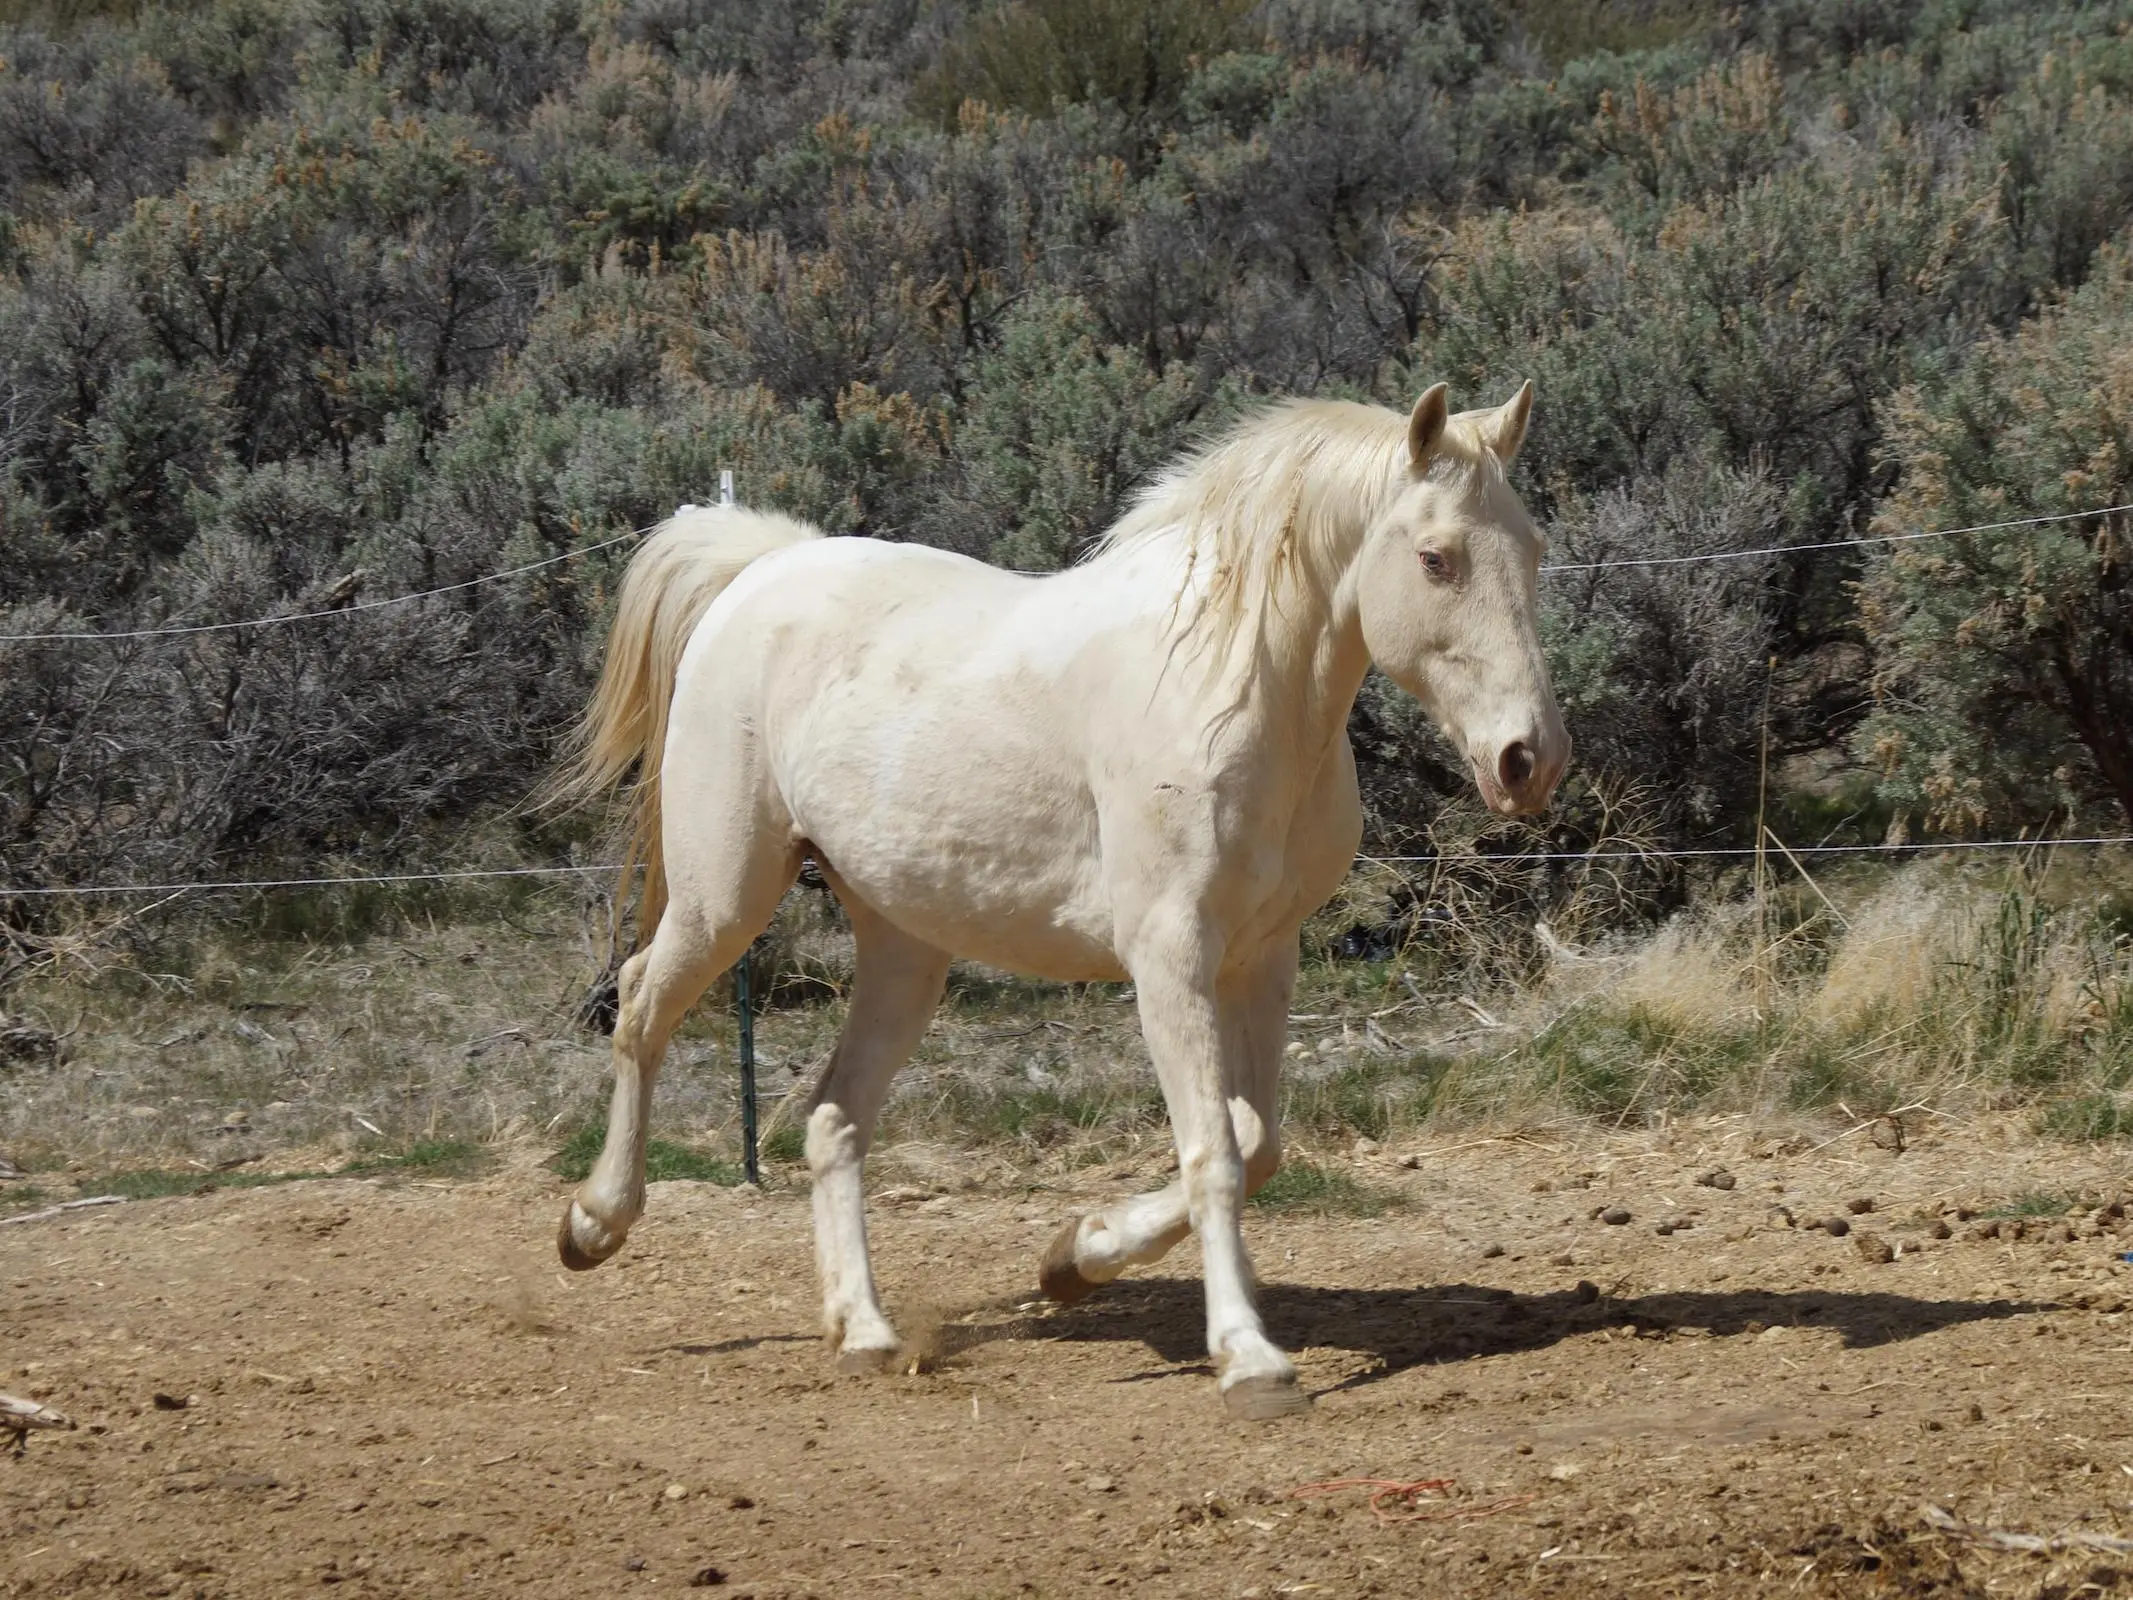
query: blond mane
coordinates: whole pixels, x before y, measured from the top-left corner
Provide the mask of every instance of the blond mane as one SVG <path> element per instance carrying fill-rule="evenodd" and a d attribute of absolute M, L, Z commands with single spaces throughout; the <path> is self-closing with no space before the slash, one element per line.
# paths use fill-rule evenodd
<path fill-rule="evenodd" d="M 1188 630 L 1209 632 L 1219 652 L 1247 633 L 1264 645 L 1276 619 L 1305 622 L 1310 608 L 1290 602 L 1308 596 L 1327 597 L 1354 555 L 1362 534 L 1409 481 L 1406 416 L 1385 408 L 1344 401 L 1296 399 L 1273 404 L 1167 469 L 1092 550 L 1090 564 L 1170 545 L 1182 556 L 1179 616 Z M 1451 417 L 1426 476 L 1469 492 L 1502 482 L 1506 469 L 1468 416 Z M 1202 599 L 1188 614 L 1182 602 L 1198 586 Z"/>

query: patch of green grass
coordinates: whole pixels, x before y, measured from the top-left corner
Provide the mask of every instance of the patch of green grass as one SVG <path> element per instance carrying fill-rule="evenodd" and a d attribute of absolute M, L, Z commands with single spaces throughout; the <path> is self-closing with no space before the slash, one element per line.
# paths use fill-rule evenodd
<path fill-rule="evenodd" d="M 12 1212 L 34 1210 L 49 1202 L 50 1197 L 42 1190 L 32 1185 L 20 1185 L 0 1188 L 0 1210 Z"/>
<path fill-rule="evenodd" d="M 360 1176 L 405 1174 L 429 1177 L 471 1177 L 485 1170 L 492 1163 L 489 1153 L 480 1146 L 463 1141 L 422 1140 L 397 1155 L 370 1156 L 360 1159 L 341 1169 L 337 1176 Z"/>
<path fill-rule="evenodd" d="M 2039 1130 L 2048 1136 L 2074 1141 L 2091 1141 L 2133 1136 L 2133 1108 L 2113 1094 L 2095 1093 L 2056 1102 L 2047 1107 L 2040 1118 Z"/>
<path fill-rule="evenodd" d="M 956 1133 L 983 1141 L 1001 1141 L 1046 1148 L 1091 1135 L 1128 1132 L 1162 1118 L 1161 1094 L 1152 1084 L 1138 1080 L 1095 1087 L 1068 1085 L 1033 1085 L 1017 1080 L 995 1088 L 959 1080 L 919 1114 L 923 1119 L 944 1118 Z M 901 1127 L 911 1118 L 900 1110 L 892 1119 Z"/>
<path fill-rule="evenodd" d="M 1984 1212 L 1984 1216 L 1991 1218 L 2049 1218 L 2065 1215 L 2075 1207 L 2077 1201 L 2072 1197 L 2032 1190 L 2017 1197 L 2003 1206 Z"/>
<path fill-rule="evenodd" d="M 1398 1125 L 1426 1120 L 1450 1070 L 1451 1062 L 1424 1053 L 1405 1058 L 1371 1057 L 1347 1065 L 1337 1072 L 1309 1077 L 1294 1076 L 1283 1085 L 1283 1121 L 1306 1125 L 1328 1134 L 1358 1134 L 1382 1140 Z"/>
<path fill-rule="evenodd" d="M 1267 1209 L 1356 1216 L 1379 1216 L 1398 1202 L 1396 1197 L 1368 1187 L 1346 1174 L 1303 1160 L 1292 1159 L 1285 1163 L 1250 1199 L 1249 1204 Z"/>
<path fill-rule="evenodd" d="M 318 1171 L 279 1172 L 207 1171 L 185 1171 L 148 1169 L 116 1173 L 80 1181 L 78 1186 L 85 1195 L 120 1194 L 131 1200 L 143 1200 L 237 1188 L 253 1188 L 335 1175 Z"/>
<path fill-rule="evenodd" d="M 648 1182 L 686 1179 L 733 1187 L 746 1181 L 742 1165 L 714 1157 L 686 1146 L 659 1140 L 649 1140 L 646 1147 L 645 1174 Z M 588 1174 L 606 1139 L 605 1124 L 594 1124 L 575 1132 L 550 1162 L 551 1169 L 570 1182 L 582 1181 Z"/>
<path fill-rule="evenodd" d="M 769 1134 L 759 1141 L 759 1155 L 764 1160 L 782 1162 L 796 1162 L 805 1159 L 805 1129 L 799 1125 L 785 1124 L 771 1130 Z"/>
<path fill-rule="evenodd" d="M 124 1171 L 82 1180 L 76 1187 L 85 1195 L 120 1194 L 133 1201 L 338 1177 L 388 1177 L 392 1176 L 471 1177 L 488 1167 L 491 1157 L 481 1146 L 457 1141 L 422 1141 L 399 1153 L 365 1155 L 334 1171 L 219 1171 L 152 1169 Z"/>

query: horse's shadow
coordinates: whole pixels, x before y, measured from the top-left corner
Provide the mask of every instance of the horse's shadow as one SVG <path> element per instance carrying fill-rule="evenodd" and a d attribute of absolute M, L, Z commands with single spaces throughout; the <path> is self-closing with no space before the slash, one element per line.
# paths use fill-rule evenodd
<path fill-rule="evenodd" d="M 1275 1283 L 1263 1285 L 1257 1298 L 1271 1337 L 1286 1349 L 1330 1348 L 1354 1351 L 1374 1359 L 1367 1369 L 1330 1387 L 1334 1390 L 1362 1387 L 1421 1365 L 1545 1349 L 1565 1339 L 1607 1327 L 1657 1335 L 1685 1328 L 1724 1337 L 1779 1326 L 1835 1329 L 1849 1349 L 1896 1343 L 1951 1327 L 2055 1309 L 2051 1303 L 2009 1300 L 1926 1300 L 1888 1292 L 1791 1291 L 1671 1292 L 1625 1297 L 1594 1294 L 1590 1286 L 1531 1295 L 1468 1283 L 1401 1289 L 1349 1289 Z M 942 1329 L 944 1356 L 1004 1338 L 1143 1342 L 1164 1362 L 1197 1367 L 1206 1360 L 1203 1288 L 1195 1278 L 1123 1278 L 1083 1303 L 1039 1317 L 999 1323 L 967 1322 Z"/>

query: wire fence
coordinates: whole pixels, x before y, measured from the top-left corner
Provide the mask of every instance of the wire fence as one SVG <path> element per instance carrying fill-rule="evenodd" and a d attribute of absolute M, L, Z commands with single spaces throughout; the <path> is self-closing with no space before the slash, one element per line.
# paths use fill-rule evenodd
<path fill-rule="evenodd" d="M 0 899 L 144 896 L 593 875 L 621 872 L 618 863 L 475 869 L 449 869 L 267 880 L 235 879 L 177 883 L 0 887 Z M 114 631 L 52 631 L 0 635 L 0 643 L 118 641 L 202 634 L 335 618 L 402 605 L 520 577 L 610 549 L 653 531 L 654 524 L 533 562 L 441 587 L 326 609 L 233 621 Z M 1571 572 L 1697 564 L 2002 532 L 2131 512 L 2133 502 L 1952 528 L 1751 549 L 1548 565 L 1543 572 Z M 1632 848 L 1412 856 L 1359 856 L 1358 861 L 1390 865 L 1481 863 L 1501 864 L 1747 858 L 1761 853 L 1756 846 L 1653 849 Z M 1866 845 L 1787 846 L 1795 856 L 1873 855 L 1894 856 L 1936 852 L 2079 846 L 2133 845 L 2133 835 L 2054 839 L 2029 838 Z M 731 471 L 721 473 L 721 505 L 735 505 Z M 675 514 L 697 509 L 685 504 Z"/>
<path fill-rule="evenodd" d="M 656 523 L 533 562 L 441 587 L 321 609 L 230 621 L 109 631 L 69 630 L 0 634 L 0 644 L 51 642 L 113 642 L 218 633 L 337 618 L 404 605 L 514 579 L 607 550 L 652 532 Z M 2133 502 L 1956 528 L 1861 536 L 1838 540 L 1668 556 L 1620 558 L 1592 562 L 1548 564 L 1541 569 L 1546 574 L 1691 565 L 1789 555 L 2000 532 L 2132 512 Z"/>
<path fill-rule="evenodd" d="M 395 607 L 516 578 L 614 547 L 651 531 L 650 526 L 634 529 L 599 542 L 527 564 L 432 589 L 320 609 L 249 619 L 115 631 L 55 631 L 0 635 L 0 643 L 88 641 L 109 642 L 216 633 L 335 618 Z"/>
<path fill-rule="evenodd" d="M 456 869 L 282 879 L 239 879 L 147 884 L 0 887 L 0 898 L 53 898 L 229 892 L 525 878 L 620 874 L 625 868 L 617 863 L 482 869 Z M 1622 848 L 1573 851 L 1440 853 L 1436 855 L 1358 855 L 1355 860 L 1366 865 L 1475 864 L 1514 866 L 1535 863 L 1751 858 L 1759 853 L 1753 846 L 1661 849 Z M 1936 841 L 1870 845 L 1785 845 L 1781 850 L 1795 856 L 1903 856 L 1985 850 L 2133 846 L 2133 834 L 2107 836 Z"/>

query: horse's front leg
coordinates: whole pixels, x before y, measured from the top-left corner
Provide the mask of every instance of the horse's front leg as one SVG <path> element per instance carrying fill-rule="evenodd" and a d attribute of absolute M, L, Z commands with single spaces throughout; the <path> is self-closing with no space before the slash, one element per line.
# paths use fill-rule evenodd
<path fill-rule="evenodd" d="M 1241 1207 L 1245 1192 L 1245 1165 L 1228 1103 L 1223 1029 L 1216 980 L 1221 957 L 1215 941 L 1196 919 L 1180 918 L 1177 925 L 1143 942 L 1132 965 L 1144 1033 L 1170 1113 L 1190 1226 L 1201 1239 L 1207 1316 L 1207 1340 L 1226 1407 L 1239 1418 L 1261 1421 L 1306 1407 L 1290 1360 L 1267 1336 L 1253 1298 L 1253 1275 L 1241 1231 Z"/>
<path fill-rule="evenodd" d="M 1221 1060 L 1227 1079 L 1228 1110 L 1243 1167 L 1245 1196 L 1249 1197 L 1274 1175 L 1281 1161 L 1278 1104 L 1281 1058 L 1297 964 L 1296 936 L 1292 929 L 1271 941 L 1260 957 L 1225 972 L 1218 996 Z M 1074 1304 L 1131 1268 L 1157 1262 L 1190 1232 L 1190 1208 L 1182 1180 L 1102 1207 L 1068 1222 L 1052 1241 L 1039 1267 L 1040 1290 L 1060 1304 Z"/>

